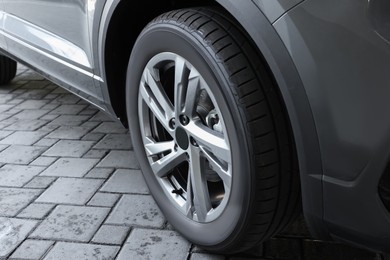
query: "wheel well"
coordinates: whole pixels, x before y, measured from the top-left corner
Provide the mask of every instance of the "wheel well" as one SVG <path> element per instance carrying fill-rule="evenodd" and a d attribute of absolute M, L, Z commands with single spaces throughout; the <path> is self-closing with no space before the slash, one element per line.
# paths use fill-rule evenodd
<path fill-rule="evenodd" d="M 160 14 L 170 10 L 187 7 L 191 7 L 203 5 L 218 5 L 214 0 L 162 0 L 158 1 L 150 0 L 143 0 L 137 4 L 137 9 L 132 1 L 120 1 L 111 17 L 107 31 L 104 54 L 105 62 L 105 68 L 106 78 L 109 94 L 111 104 L 117 117 L 119 117 L 123 124 L 127 127 L 127 122 L 125 98 L 126 71 L 133 44 L 141 31 L 147 23 Z M 122 31 L 127 27 L 124 25 L 131 25 L 127 31 Z"/>

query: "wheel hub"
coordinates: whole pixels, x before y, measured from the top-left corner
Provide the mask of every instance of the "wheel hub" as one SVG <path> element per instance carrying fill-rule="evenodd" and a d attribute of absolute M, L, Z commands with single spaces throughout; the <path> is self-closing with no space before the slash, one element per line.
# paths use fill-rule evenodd
<path fill-rule="evenodd" d="M 182 127 L 178 127 L 176 130 L 175 135 L 176 142 L 179 147 L 184 150 L 187 150 L 189 146 L 189 139 L 187 133 Z"/>

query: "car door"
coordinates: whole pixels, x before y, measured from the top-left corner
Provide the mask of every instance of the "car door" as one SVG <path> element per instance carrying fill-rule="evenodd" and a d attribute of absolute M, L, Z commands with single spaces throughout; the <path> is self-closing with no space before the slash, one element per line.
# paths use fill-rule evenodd
<path fill-rule="evenodd" d="M 92 20 L 88 19 L 93 16 L 96 0 L 3 0 L 5 10 L 4 19 L 4 34 L 7 40 L 8 48 L 8 52 L 22 59 L 44 73 L 54 81 L 80 95 L 86 97 L 95 103 L 101 99 L 101 94 L 96 87 L 98 81 L 94 76 L 94 60 L 92 52 L 91 36 Z"/>
<path fill-rule="evenodd" d="M 5 38 L 3 34 L 3 30 L 4 16 L 4 5 L 3 0 L 0 0 L 0 49 L 2 49 L 6 50 L 6 45 Z"/>

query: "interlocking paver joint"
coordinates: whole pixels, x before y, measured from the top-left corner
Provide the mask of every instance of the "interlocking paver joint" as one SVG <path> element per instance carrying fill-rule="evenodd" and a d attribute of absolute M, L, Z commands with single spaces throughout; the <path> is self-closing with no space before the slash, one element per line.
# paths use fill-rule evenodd
<path fill-rule="evenodd" d="M 244 254 L 234 256 L 212 255 L 191 244 L 178 234 L 166 221 L 149 192 L 134 154 L 128 131 L 118 122 L 114 122 L 102 112 L 76 96 L 46 80 L 22 65 L 18 65 L 18 75 L 9 85 L 0 87 L 0 259 L 168 259 L 172 260 L 229 259 L 381 259 L 380 255 L 332 242 L 317 241 L 312 239 L 306 229 L 303 219 L 299 219 L 288 229 L 269 241 Z"/>

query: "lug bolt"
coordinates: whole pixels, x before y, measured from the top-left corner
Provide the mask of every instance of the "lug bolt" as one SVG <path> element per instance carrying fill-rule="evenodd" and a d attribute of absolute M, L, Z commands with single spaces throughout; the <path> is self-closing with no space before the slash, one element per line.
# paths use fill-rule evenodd
<path fill-rule="evenodd" d="M 175 118 L 172 118 L 169 122 L 169 126 L 171 129 L 175 129 L 176 125 Z"/>
<path fill-rule="evenodd" d="M 196 141 L 193 137 L 190 137 L 190 142 L 193 146 L 198 147 L 198 145 Z"/>
<path fill-rule="evenodd" d="M 188 125 L 189 121 L 189 118 L 187 116 L 183 115 L 180 116 L 180 121 L 183 126 Z"/>

